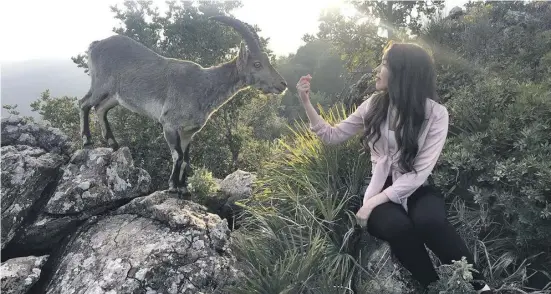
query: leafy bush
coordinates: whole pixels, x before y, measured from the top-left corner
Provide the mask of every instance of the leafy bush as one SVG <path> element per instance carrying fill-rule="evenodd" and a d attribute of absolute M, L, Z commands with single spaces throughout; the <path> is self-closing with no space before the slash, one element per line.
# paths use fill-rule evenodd
<path fill-rule="evenodd" d="M 544 277 L 537 287 L 544 288 L 551 278 L 551 244 L 550 190 L 551 142 L 550 128 L 551 100 L 548 57 L 551 52 L 551 4 L 543 2 L 524 3 L 518 2 L 469 3 L 464 17 L 434 20 L 426 29 L 424 38 L 434 49 L 443 99 L 450 112 L 450 135 L 434 175 L 436 183 L 447 195 L 451 210 L 450 217 L 475 254 L 491 284 L 506 289 L 526 289 L 533 279 L 532 274 L 538 272 Z"/>
<path fill-rule="evenodd" d="M 474 293 L 474 288 L 469 282 L 473 281 L 472 271 L 473 270 L 473 265 L 468 263 L 464 257 L 458 261 L 453 260 L 451 265 L 442 265 L 437 269 L 440 279 L 436 282 L 430 285 L 428 290 L 428 294 L 462 293 Z"/>
<path fill-rule="evenodd" d="M 438 186 L 446 189 L 453 190 L 453 194 L 466 202 L 479 215 L 467 222 L 470 229 L 474 231 L 470 236 L 483 238 L 485 245 L 489 246 L 493 256 L 489 257 L 491 262 L 506 254 L 511 254 L 517 262 L 511 262 L 510 267 L 518 266 L 522 260 L 536 254 L 550 250 L 551 230 L 550 196 L 551 182 L 551 95 L 548 86 L 533 84 L 519 84 L 512 81 L 503 81 L 499 79 L 486 79 L 474 86 L 459 92 L 448 103 L 454 129 L 458 130 L 456 136 L 450 138 L 440 160 L 439 168 L 434 176 Z M 540 269 L 550 270 L 551 255 L 538 256 L 533 265 Z"/>
<path fill-rule="evenodd" d="M 189 186 L 190 190 L 193 194 L 193 196 L 197 198 L 198 203 L 204 203 L 205 199 L 217 191 L 218 186 L 211 173 L 208 169 L 202 167 L 194 169 L 192 176 L 189 179 Z"/>

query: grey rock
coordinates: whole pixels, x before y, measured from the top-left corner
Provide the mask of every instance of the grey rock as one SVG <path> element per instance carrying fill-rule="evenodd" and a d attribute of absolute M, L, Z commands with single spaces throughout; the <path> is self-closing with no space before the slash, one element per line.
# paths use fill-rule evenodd
<path fill-rule="evenodd" d="M 128 147 L 124 147 L 114 152 L 111 148 L 99 148 L 88 150 L 78 150 L 72 157 L 69 164 L 63 168 L 63 176 L 53 196 L 44 208 L 44 212 L 55 215 L 76 214 L 86 212 L 91 215 L 97 214 L 109 208 L 116 202 L 120 200 L 131 199 L 146 194 L 149 190 L 151 179 L 149 175 L 145 170 L 135 167 Z"/>
<path fill-rule="evenodd" d="M 256 175 L 242 170 L 237 170 L 222 180 L 216 179 L 215 180 L 219 189 L 216 193 L 210 195 L 204 199 L 199 199 L 201 203 L 208 207 L 210 211 L 214 212 L 223 218 L 228 220 L 229 224 L 232 229 L 238 227 L 238 218 L 243 209 L 235 202 L 249 198 L 252 196 L 254 184 L 256 179 Z"/>
<path fill-rule="evenodd" d="M 227 196 L 227 200 L 230 204 L 242 199 L 247 199 L 251 197 L 254 182 L 256 179 L 256 175 L 241 170 L 237 170 L 231 174 L 226 177 L 220 184 L 220 190 L 223 194 Z"/>
<path fill-rule="evenodd" d="M 1 147 L 1 164 L 2 170 L 1 174 L 2 188 L 0 193 L 1 197 L 1 201 L 2 221 L 1 225 L 2 231 L 2 250 L 12 238 L 19 227 L 28 216 L 31 209 L 43 194 L 46 187 L 57 179 L 60 167 L 64 162 L 63 158 L 59 155 L 54 153 L 48 153 L 44 150 L 39 148 L 21 145 L 5 146 Z"/>
<path fill-rule="evenodd" d="M 42 149 L 47 152 L 69 157 L 74 150 L 69 138 L 58 129 L 47 126 L 43 124 L 33 123 L 29 123 L 20 117 L 16 116 L 10 116 L 1 120 L 1 130 L 2 146 L 15 145 L 25 145 Z"/>
<path fill-rule="evenodd" d="M 362 251 L 366 254 L 362 260 L 367 263 L 366 269 L 372 274 L 366 277 L 362 277 L 363 286 L 365 289 L 369 289 L 370 293 L 409 293 L 410 286 L 409 282 L 411 279 L 409 273 L 399 263 L 391 253 L 390 247 L 387 243 L 373 237 L 364 235 L 365 246 Z"/>
<path fill-rule="evenodd" d="M 224 286 L 235 283 L 238 272 L 234 266 L 235 260 L 230 249 L 230 233 L 226 222 L 215 215 L 207 213 L 205 207 L 179 198 L 167 192 L 156 192 L 148 196 L 136 198 L 109 216 L 99 217 L 97 222 L 89 221 L 79 229 L 72 241 L 67 246 L 47 288 L 46 293 L 212 293 L 219 293 Z"/>
<path fill-rule="evenodd" d="M 48 259 L 47 255 L 38 257 L 33 256 L 14 258 L 6 261 L 2 263 L 0 272 L 1 282 L 1 292 L 7 294 L 25 294 L 36 282 L 40 277 L 42 267 Z"/>

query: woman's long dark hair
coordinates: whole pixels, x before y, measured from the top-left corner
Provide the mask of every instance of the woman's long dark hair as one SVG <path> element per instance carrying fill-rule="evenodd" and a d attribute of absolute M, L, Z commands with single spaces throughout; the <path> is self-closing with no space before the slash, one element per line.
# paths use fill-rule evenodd
<path fill-rule="evenodd" d="M 366 128 L 364 139 L 364 148 L 369 149 L 367 142 L 373 141 L 373 145 L 381 138 L 381 126 L 387 117 L 387 111 L 391 103 L 396 109 L 396 116 L 397 122 L 395 131 L 397 146 L 401 153 L 399 161 L 400 168 L 407 172 L 415 171 L 413 164 L 418 151 L 418 137 L 425 118 L 425 107 L 427 97 L 437 101 L 436 90 L 436 77 L 433 59 L 426 50 L 416 44 L 404 43 L 389 43 L 384 50 L 389 71 L 388 90 L 377 94 L 372 99 L 370 109 L 365 117 L 364 124 Z"/>

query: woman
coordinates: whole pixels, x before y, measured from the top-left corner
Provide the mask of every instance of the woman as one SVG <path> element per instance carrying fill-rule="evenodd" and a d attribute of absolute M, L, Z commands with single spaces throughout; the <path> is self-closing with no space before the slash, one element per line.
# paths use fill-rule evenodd
<path fill-rule="evenodd" d="M 364 147 L 369 148 L 373 165 L 372 178 L 364 195 L 363 204 L 356 215 L 360 225 L 365 226 L 370 234 L 388 242 L 392 251 L 403 265 L 425 287 L 437 280 L 438 276 L 425 248 L 425 244 L 436 254 L 443 263 L 450 263 L 465 256 L 470 264 L 474 263 L 472 255 L 461 238 L 447 219 L 444 200 L 428 183 L 429 176 L 438 159 L 447 137 L 448 125 L 448 112 L 444 106 L 436 102 L 436 77 L 433 60 L 427 52 L 418 45 L 393 43 L 385 48 L 381 64 L 377 69 L 376 88 L 379 92 L 362 103 L 353 114 L 333 127 L 319 116 L 309 100 L 311 75 L 302 77 L 297 84 L 297 89 L 310 122 L 311 129 L 327 144 L 338 144 L 363 131 Z M 490 293 L 490 288 L 482 283 L 472 283 L 478 293 Z M 473 279 L 483 281 L 482 274 L 473 273 Z"/>

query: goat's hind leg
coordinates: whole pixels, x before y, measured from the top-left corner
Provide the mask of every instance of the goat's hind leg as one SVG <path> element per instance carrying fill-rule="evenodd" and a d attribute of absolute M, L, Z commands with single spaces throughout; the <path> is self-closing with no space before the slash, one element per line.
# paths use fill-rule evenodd
<path fill-rule="evenodd" d="M 181 168 L 183 161 L 183 152 L 181 147 L 179 134 L 178 129 L 168 126 L 163 126 L 163 130 L 165 139 L 170 149 L 173 161 L 173 165 L 171 174 L 169 180 L 169 191 L 173 192 L 177 192 L 180 183 L 179 176 Z"/>
<path fill-rule="evenodd" d="M 90 89 L 84 97 L 79 100 L 80 116 L 80 129 L 83 149 L 90 146 L 94 144 L 91 139 L 91 134 L 89 124 L 89 116 L 92 105 L 91 96 L 92 98 L 92 90 Z"/>
<path fill-rule="evenodd" d="M 119 104 L 113 95 L 111 95 L 101 101 L 96 107 L 96 113 L 98 117 L 100 124 L 102 132 L 102 136 L 106 143 L 114 150 L 118 150 L 119 146 L 113 135 L 110 125 L 108 121 L 107 116 L 108 111 Z"/>

